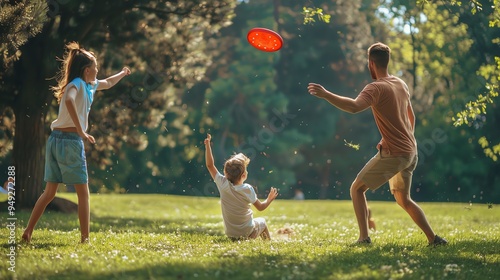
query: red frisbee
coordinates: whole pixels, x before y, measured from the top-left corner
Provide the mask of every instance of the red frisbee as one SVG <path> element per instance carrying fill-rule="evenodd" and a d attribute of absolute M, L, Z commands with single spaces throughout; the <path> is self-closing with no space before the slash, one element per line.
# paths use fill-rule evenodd
<path fill-rule="evenodd" d="M 247 34 L 247 39 L 250 44 L 259 50 L 268 52 L 272 52 L 277 51 L 281 48 L 283 44 L 283 40 L 281 36 L 276 32 L 269 29 L 256 27 L 258 28 L 252 28 Z"/>

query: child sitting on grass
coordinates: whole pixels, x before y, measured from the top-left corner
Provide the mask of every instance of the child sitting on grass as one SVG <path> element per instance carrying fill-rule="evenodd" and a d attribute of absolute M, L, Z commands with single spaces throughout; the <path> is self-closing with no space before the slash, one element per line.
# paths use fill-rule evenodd
<path fill-rule="evenodd" d="M 266 209 L 277 196 L 279 191 L 272 186 L 266 200 L 262 202 L 258 199 L 256 193 L 251 185 L 244 183 L 248 175 L 247 169 L 250 159 L 241 153 L 232 156 L 224 163 L 224 175 L 220 174 L 218 170 L 215 166 L 210 143 L 212 135 L 208 134 L 204 142 L 205 146 L 205 154 L 206 166 L 211 176 L 216 184 L 220 194 L 222 213 L 226 235 L 233 240 L 246 239 L 254 239 L 260 236 L 266 240 L 270 240 L 271 238 L 264 218 L 253 218 L 253 212 L 249 204 L 253 204 L 257 210 L 262 211 Z"/>

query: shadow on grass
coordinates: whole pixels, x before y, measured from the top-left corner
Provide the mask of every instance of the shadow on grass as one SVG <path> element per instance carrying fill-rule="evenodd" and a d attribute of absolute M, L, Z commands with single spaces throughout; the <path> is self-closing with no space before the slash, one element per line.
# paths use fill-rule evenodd
<path fill-rule="evenodd" d="M 106 216 L 102 217 L 95 217 L 92 221 L 92 231 L 101 231 L 112 230 L 116 232 L 131 231 L 135 231 L 140 232 L 145 231 L 149 233 L 177 233 L 181 232 L 190 233 L 199 233 L 213 235 L 217 235 L 216 232 L 223 230 L 222 220 L 215 219 L 207 224 L 207 218 L 194 218 L 190 217 L 186 218 L 181 217 L 178 219 L 158 219 L 136 218 L 126 218 L 122 219 L 115 217 Z"/>
<path fill-rule="evenodd" d="M 167 234 L 173 233 L 204 234 L 204 235 L 225 237 L 222 220 L 214 219 L 211 223 L 207 223 L 207 218 L 190 218 L 168 219 L 126 218 L 118 218 L 114 216 L 106 216 L 102 217 L 94 216 L 91 219 L 91 233 L 111 231 L 115 233 L 131 232 L 144 233 Z M 59 213 L 51 213 L 49 220 L 47 216 L 42 218 L 36 227 L 33 233 L 33 238 L 32 242 L 42 246 L 41 241 L 36 241 L 37 231 L 44 229 L 49 230 L 71 232 L 69 231 L 79 230 L 79 223 L 76 215 L 70 215 Z M 63 244 L 45 244 L 47 248 L 52 245 L 59 246 Z M 22 227 L 18 229 L 24 229 L 25 223 L 21 220 Z"/>
<path fill-rule="evenodd" d="M 43 274 L 49 279 L 100 279 L 251 279 L 255 278 L 264 279 L 380 279 L 400 278 L 421 279 L 494 279 L 498 272 L 494 263 L 488 263 L 478 258 L 468 258 L 456 253 L 457 249 L 479 253 L 481 248 L 488 248 L 488 254 L 492 254 L 500 244 L 496 241 L 464 241 L 442 247 L 432 248 L 391 244 L 380 246 L 373 245 L 363 246 L 344 245 L 340 252 L 318 255 L 305 251 L 301 254 L 288 255 L 261 249 L 259 254 L 247 256 L 227 254 L 221 254 L 210 263 L 199 263 L 195 258 L 182 263 L 172 263 L 150 265 L 136 269 L 124 270 L 114 270 L 83 275 L 78 269 L 72 268 L 62 271 Z M 460 269 L 447 271 L 449 265 Z M 273 243 L 273 247 L 277 247 L 279 252 L 280 243 Z"/>
<path fill-rule="evenodd" d="M 214 260 L 214 265 L 200 264 L 193 260 L 189 262 L 170 264 L 156 264 L 136 269 L 100 272 L 78 276 L 83 272 L 74 268 L 56 273 L 43 274 L 50 279 L 65 279 L 70 276 L 74 279 L 187 279 L 251 279 L 255 278 L 264 279 L 337 279 L 341 278 L 356 279 L 388 279 L 395 276 L 417 279 L 444 278 L 443 269 L 448 263 L 469 264 L 472 260 L 458 256 L 448 256 L 437 259 L 433 256 L 434 251 L 430 249 L 421 254 L 415 255 L 403 255 L 399 253 L 409 249 L 404 246 L 391 245 L 379 247 L 373 246 L 354 249 L 347 245 L 340 253 L 310 259 L 306 256 L 285 256 L 269 252 L 251 256 L 221 256 Z M 454 279 L 468 279 L 462 274 Z M 472 263 L 476 267 L 480 267 L 481 263 Z M 446 254 L 446 250 L 442 250 L 442 254 Z M 450 262 L 442 262 L 448 258 Z M 387 254 L 392 250 L 393 254 Z M 428 270 L 433 267 L 437 269 Z"/>

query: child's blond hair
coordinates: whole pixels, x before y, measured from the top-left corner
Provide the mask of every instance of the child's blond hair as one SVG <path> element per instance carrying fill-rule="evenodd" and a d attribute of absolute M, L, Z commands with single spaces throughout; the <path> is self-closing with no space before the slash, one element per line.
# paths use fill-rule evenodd
<path fill-rule="evenodd" d="M 224 164 L 224 172 L 227 179 L 233 184 L 235 184 L 241 177 L 244 173 L 247 167 L 250 162 L 250 159 L 242 153 L 238 153 L 230 157 Z"/>

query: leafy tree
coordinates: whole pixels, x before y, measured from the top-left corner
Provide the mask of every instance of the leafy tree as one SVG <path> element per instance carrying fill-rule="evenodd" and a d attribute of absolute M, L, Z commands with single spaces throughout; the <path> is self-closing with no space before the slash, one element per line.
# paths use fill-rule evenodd
<path fill-rule="evenodd" d="M 282 1 L 280 7 L 279 29 L 286 43 L 282 51 L 278 67 L 278 76 L 277 81 L 278 89 L 286 94 L 290 101 L 289 109 L 298 115 L 291 125 L 301 133 L 309 135 L 313 140 L 310 144 L 303 145 L 296 151 L 304 156 L 306 163 L 293 169 L 297 177 L 297 183 L 295 187 L 303 189 L 308 198 L 333 198 L 342 199 L 349 198 L 349 186 L 359 170 L 363 161 L 374 153 L 376 144 L 380 137 L 373 122 L 373 118 L 369 112 L 356 115 L 350 115 L 334 108 L 329 104 L 310 96 L 307 92 L 307 83 L 312 82 L 320 83 L 332 91 L 355 97 L 370 78 L 366 65 L 366 48 L 377 39 L 371 29 L 378 31 L 380 27 L 373 16 L 375 7 L 372 1 L 345 1 L 332 3 L 328 1 L 314 1 L 315 8 L 322 9 L 325 14 L 331 14 L 330 23 L 318 21 L 304 25 L 300 11 L 303 11 L 302 7 L 309 5 L 310 1 Z M 347 146 L 345 142 L 359 144 L 361 150 L 357 151 Z M 377 36 L 384 36 L 381 31 Z"/>
<path fill-rule="evenodd" d="M 477 130 L 485 125 L 486 104 L 492 103 L 498 88 L 498 61 L 492 64 L 491 57 L 496 56 L 498 49 L 495 45 L 497 33 L 488 28 L 483 18 L 489 18 L 491 28 L 499 24 L 498 6 L 487 1 L 468 1 L 468 7 L 462 7 L 458 1 L 414 1 L 382 1 L 374 13 L 393 31 L 379 40 L 388 42 L 393 50 L 393 60 L 391 69 L 398 71 L 392 73 L 402 76 L 412 88 L 419 126 L 416 133 L 422 162 L 433 161 L 431 165 L 421 163 L 414 178 L 418 198 L 445 200 L 472 200 L 498 196 L 495 185 L 498 180 L 495 175 L 496 164 L 490 164 L 476 157 L 477 149 L 460 141 L 466 138 L 468 143 L 478 140 L 487 155 L 495 159 L 500 148 L 498 145 L 491 146 L 488 140 L 498 134 L 496 129 L 487 130 L 488 137 L 480 136 L 477 131 L 463 130 L 455 130 L 448 126 L 452 122 L 453 110 L 461 107 L 463 100 L 474 100 L 467 104 L 467 109 L 458 114 L 458 120 L 468 123 Z M 384 26 L 380 27 L 376 20 L 370 20 L 371 27 L 379 36 L 384 33 Z M 472 92 L 477 92 L 486 85 L 488 92 L 477 99 L 470 97 Z M 487 118 L 489 125 L 495 125 L 499 113 L 495 112 Z M 470 167 L 471 154 L 477 163 Z M 328 8 L 321 6 L 321 12 L 331 10 L 331 4 Z M 477 72 L 484 80 L 469 74 Z M 436 196 L 436 190 L 429 186 L 439 186 L 439 192 Z M 485 62 L 487 66 L 477 67 Z M 313 7 L 312 11 L 319 8 Z"/>
<path fill-rule="evenodd" d="M 484 88 L 485 82 L 473 75 L 484 61 L 484 57 L 475 54 L 488 52 L 484 40 L 485 32 L 478 39 L 471 30 L 477 25 L 477 20 L 469 22 L 463 13 L 471 13 L 467 9 L 460 11 L 454 10 L 445 2 L 427 3 L 422 6 L 409 3 L 405 1 L 386 2 L 389 13 L 384 13 L 395 25 L 390 43 L 393 47 L 394 55 L 402 59 L 396 59 L 399 68 L 407 80 L 413 81 L 412 85 L 415 98 L 418 124 L 416 134 L 419 145 L 419 153 L 421 161 L 414 180 L 419 196 L 441 200 L 466 200 L 483 199 L 494 196 L 496 177 L 491 175 L 497 166 L 477 157 L 479 147 L 468 144 L 482 138 L 478 129 L 485 125 L 483 118 L 474 119 L 474 130 L 454 129 L 450 125 L 456 108 L 460 108 L 466 99 L 470 99 L 471 93 L 480 91 Z M 494 125 L 496 117 L 494 115 L 489 122 Z M 474 165 L 469 164 L 472 157 Z"/>
<path fill-rule="evenodd" d="M 450 3 L 453 6 L 462 6 L 462 2 L 454 0 L 433 3 L 427 0 L 421 0 L 414 2 L 416 3 L 396 0 L 383 2 L 392 8 L 397 7 L 403 7 L 403 9 L 389 9 L 385 8 L 385 13 L 392 14 L 388 17 L 395 18 L 395 12 L 400 25 L 406 27 L 411 35 L 411 41 L 410 45 L 413 50 L 407 57 L 412 57 L 414 62 L 411 77 L 421 77 L 423 73 L 417 74 L 418 67 L 416 62 L 420 59 L 415 57 L 423 52 L 419 52 L 419 40 L 415 38 L 415 34 L 431 34 L 431 37 L 435 33 L 426 33 L 424 30 L 415 32 L 416 26 L 420 21 L 431 13 L 442 12 L 442 9 L 438 10 L 436 6 Z M 466 125 L 486 114 L 487 105 L 494 103 L 494 98 L 498 97 L 498 86 L 500 62 L 500 58 L 495 55 L 494 62 L 482 67 L 478 72 L 479 75 L 486 79 L 486 94 L 479 94 L 475 100 L 470 101 L 465 105 L 466 109 L 459 111 L 453 119 L 455 126 Z M 483 6 L 488 9 L 489 27 L 494 28 L 500 27 L 500 2 L 497 0 L 491 1 L 469 0 L 470 12 L 474 15 L 479 12 L 483 12 Z M 303 6 L 304 24 L 309 24 L 315 22 L 316 15 L 319 20 L 328 23 L 330 19 L 330 15 L 323 13 L 323 9 L 314 7 Z M 488 140 L 484 136 L 480 138 L 479 143 L 483 148 L 486 155 L 496 161 L 500 152 L 500 143 L 491 147 Z M 469 49 L 472 40 L 461 41 L 458 45 L 458 49 Z M 425 80 L 434 83 L 437 88 L 442 87 L 442 83 L 434 79 L 427 79 Z M 437 40 L 437 45 L 443 45 L 443 38 L 431 38 Z M 449 23 L 456 24 L 459 17 L 453 17 Z M 490 43 L 497 44 L 500 40 L 497 36 Z M 417 89 L 417 85 L 418 81 L 414 78 L 413 82 L 414 90 Z M 439 61 L 435 61 L 434 66 L 439 65 L 443 65 Z M 450 11 L 444 10 L 446 18 Z M 421 12 L 417 7 L 421 7 L 425 11 Z M 484 30 L 480 30 L 478 34 L 483 34 Z M 491 52 L 482 52 L 487 56 Z M 475 25 L 482 29 L 482 25 Z M 441 27 L 446 30 L 446 25 Z M 474 36 L 478 32 L 472 32 Z M 463 16 L 463 8 L 461 12 Z M 447 33 L 439 33 L 443 35 Z"/>
<path fill-rule="evenodd" d="M 275 81 L 276 77 L 276 72 L 275 68 L 280 56 L 279 52 L 272 53 L 259 51 L 255 49 L 246 42 L 247 32 L 253 27 L 259 26 L 275 29 L 276 25 L 273 16 L 275 6 L 268 5 L 267 1 L 253 1 L 248 4 L 242 4 L 238 6 L 236 19 L 242 24 L 237 23 L 233 26 L 235 42 L 245 42 L 238 44 L 232 43 L 234 47 L 231 55 L 223 55 L 222 59 L 228 60 L 227 72 L 218 72 L 218 77 L 211 81 L 206 93 L 205 120 L 205 129 L 213 134 L 216 158 L 220 163 L 234 152 L 244 152 L 252 161 L 249 167 L 249 183 L 258 187 L 262 192 L 273 186 L 279 188 L 281 193 L 286 196 L 291 187 L 296 181 L 295 174 L 290 170 L 302 162 L 302 157 L 296 153 L 297 148 L 303 143 L 310 141 L 309 137 L 305 136 L 292 127 L 291 123 L 295 121 L 298 112 L 288 110 L 288 97 L 277 89 Z"/>
<path fill-rule="evenodd" d="M 15 89 L 7 88 L 9 84 L 5 77 L 11 75 L 12 67 L 13 63 L 18 60 L 21 54 L 19 48 L 26 43 L 28 39 L 34 36 L 41 31 L 43 25 L 47 20 L 46 12 L 48 8 L 46 1 L 41 0 L 37 1 L 2 1 L 0 5 L 0 78 L 0 82 L 5 91 L 12 91 Z M 1 118 L 0 127 L 0 157 L 6 155 L 12 148 L 12 139 L 14 134 L 15 124 L 15 117 L 11 107 L 9 107 L 7 102 L 2 102 L 0 106 L 0 114 Z"/>
<path fill-rule="evenodd" d="M 495 109 L 494 99 L 499 96 L 500 66 L 500 51 L 498 51 L 498 44 L 500 41 L 500 9 L 498 0 L 494 0 L 492 5 L 490 1 L 472 1 L 472 17 L 466 13 L 461 16 L 462 20 L 470 25 L 471 33 L 481 47 L 480 54 L 485 64 L 477 71 L 477 76 L 484 78 L 486 92 L 478 94 L 476 98 L 467 102 L 464 109 L 458 112 L 453 119 L 455 126 L 469 125 L 473 126 L 477 125 L 477 122 L 486 119 L 487 109 L 488 105 L 492 103 Z M 500 143 L 491 145 L 486 136 L 481 136 L 478 141 L 486 156 L 492 159 L 493 161 L 497 161 L 500 154 Z M 489 22 L 489 29 L 485 29 L 485 24 L 474 24 L 479 19 L 482 23 L 486 18 Z M 500 136 L 497 135 L 492 137 L 498 139 Z M 461 3 L 452 3 L 459 6 Z M 481 32 L 479 37 L 477 32 Z"/>
<path fill-rule="evenodd" d="M 113 73 L 124 64 L 132 67 L 136 73 L 104 96 L 99 96 L 91 114 L 91 132 L 97 139 L 96 145 L 87 146 L 90 160 L 99 162 L 102 167 L 111 164 L 108 160 L 113 153 L 118 154 L 124 142 L 143 150 L 147 143 L 141 128 L 158 126 L 169 105 L 176 104 L 179 92 L 176 88 L 190 86 L 202 77 L 211 57 L 203 52 L 206 45 L 204 39 L 229 23 L 236 2 L 231 0 L 211 1 L 113 1 L 100 1 L 51 1 L 48 20 L 40 34 L 30 39 L 20 49 L 20 59 L 14 63 L 14 68 L 3 78 L 6 86 L 2 86 L 1 103 L 12 109 L 15 120 L 14 144 L 12 158 L 17 171 L 16 175 L 18 190 L 16 199 L 18 207 L 31 207 L 42 191 L 43 173 L 43 155 L 47 129 L 46 121 L 53 119 L 56 105 L 49 88 L 50 82 L 46 79 L 53 76 L 58 66 L 55 57 L 60 56 L 65 42 L 75 40 L 97 53 L 103 76 Z M 138 124 L 129 127 L 128 123 Z"/>

